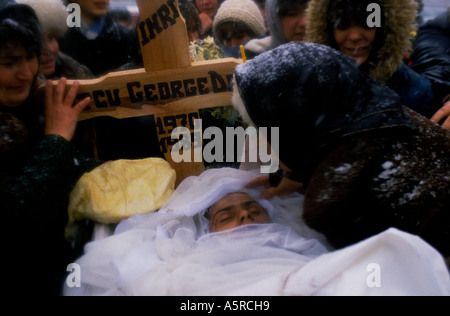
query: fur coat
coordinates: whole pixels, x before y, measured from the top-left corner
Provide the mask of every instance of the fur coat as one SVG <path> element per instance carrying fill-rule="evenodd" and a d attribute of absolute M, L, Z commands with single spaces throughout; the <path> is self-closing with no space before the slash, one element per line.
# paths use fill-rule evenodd
<path fill-rule="evenodd" d="M 244 119 L 258 127 L 279 127 L 279 158 L 292 172 L 290 178 L 305 183 L 304 218 L 311 227 L 325 234 L 334 247 L 344 247 L 391 227 L 395 227 L 421 236 L 444 254 L 450 257 L 450 132 L 403 106 L 395 93 L 359 70 L 352 59 L 329 47 L 310 43 L 289 43 L 267 52 L 236 68 L 236 83 L 233 103 Z"/>

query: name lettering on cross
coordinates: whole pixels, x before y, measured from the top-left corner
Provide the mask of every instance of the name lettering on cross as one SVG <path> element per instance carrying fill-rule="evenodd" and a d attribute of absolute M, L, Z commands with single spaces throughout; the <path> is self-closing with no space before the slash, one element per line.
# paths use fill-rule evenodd
<path fill-rule="evenodd" d="M 204 170 L 203 163 L 174 163 L 169 152 L 173 143 L 168 141 L 170 135 L 162 130 L 169 131 L 177 127 L 187 126 L 194 133 L 193 124 L 185 124 L 193 118 L 199 118 L 199 109 L 227 106 L 232 104 L 232 91 L 231 82 L 236 66 L 243 61 L 232 58 L 228 58 L 198 62 L 191 62 L 189 51 L 189 43 L 185 21 L 180 13 L 177 0 L 136 0 L 140 13 L 140 19 L 137 32 L 139 37 L 144 65 L 144 69 L 117 72 L 111 73 L 101 78 L 90 80 L 79 80 L 80 86 L 77 101 L 82 100 L 87 96 L 91 96 L 91 102 L 80 116 L 80 121 L 100 116 L 110 116 L 118 119 L 150 115 L 154 115 L 157 128 L 157 133 L 166 158 L 177 172 L 177 183 L 181 182 L 186 176 L 197 175 Z M 69 80 L 67 84 L 67 90 L 72 86 L 73 82 Z M 168 123 L 170 130 L 166 124 L 162 128 L 162 123 Z"/>
<path fill-rule="evenodd" d="M 77 97 L 77 101 L 81 101 L 88 96 L 92 98 L 92 102 L 83 114 L 89 113 L 94 114 L 99 111 L 116 111 L 118 106 L 123 106 L 135 108 L 141 108 L 142 105 L 165 105 L 171 102 L 186 98 L 211 94 L 217 94 L 232 91 L 231 81 L 233 77 L 233 73 L 219 73 L 216 71 L 209 71 L 209 65 L 207 68 L 198 66 L 196 72 L 200 75 L 195 78 L 187 78 L 186 74 L 180 73 L 177 80 L 163 82 L 159 82 L 158 78 L 152 80 L 153 76 L 147 76 L 147 73 L 137 73 L 134 81 L 124 83 L 123 87 L 82 92 L 85 87 L 82 87 Z M 106 78 L 104 84 L 106 85 L 109 80 Z M 136 79 L 143 77 L 140 81 Z M 125 72 L 124 76 L 129 76 Z"/>

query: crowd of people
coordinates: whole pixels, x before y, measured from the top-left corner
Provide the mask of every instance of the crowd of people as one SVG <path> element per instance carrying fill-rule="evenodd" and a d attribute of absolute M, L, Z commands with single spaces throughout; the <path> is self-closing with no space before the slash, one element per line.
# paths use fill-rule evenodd
<path fill-rule="evenodd" d="M 64 239 L 64 228 L 67 221 L 67 206 L 70 192 L 81 175 L 102 164 L 103 160 L 88 150 L 89 138 L 93 137 L 91 123 L 78 124 L 78 116 L 91 100 L 86 99 L 73 106 L 79 85 L 75 84 L 68 92 L 65 88 L 67 79 L 77 80 L 97 78 L 118 70 L 143 67 L 136 30 L 128 16 L 125 25 L 118 22 L 121 15 L 111 15 L 110 0 L 0 0 L 0 206 L 6 217 L 6 227 L 2 230 L 6 259 L 2 263 L 7 271 L 13 271 L 6 278 L 12 292 L 22 290 L 24 282 L 41 285 L 44 293 L 59 295 L 67 265 L 80 255 L 84 244 L 73 245 Z M 250 60 L 293 42 L 313 43 L 330 47 L 352 58 L 360 70 L 374 81 L 388 87 L 408 110 L 416 112 L 445 129 L 450 130 L 450 8 L 434 19 L 419 26 L 415 37 L 411 36 L 416 20 L 420 1 L 402 0 L 178 0 L 180 9 L 185 19 L 190 42 L 212 38 L 225 57 L 242 58 L 240 46 L 244 46 L 246 57 Z M 103 141 L 103 145 L 120 151 L 121 145 L 131 147 L 143 139 L 129 140 L 134 128 L 152 129 L 150 120 L 141 119 L 139 123 L 113 122 L 109 119 L 99 118 L 95 127 L 95 137 Z M 380 4 L 382 12 L 381 26 L 372 28 L 367 25 L 367 5 L 374 2 Z M 66 22 L 69 12 L 65 9 L 69 3 L 78 3 L 81 9 L 81 27 L 68 27 Z M 153 155 L 153 151 L 131 150 L 126 157 L 116 152 L 105 159 L 136 158 Z M 440 222 L 441 236 L 448 236 L 449 222 Z M 44 97 L 38 97 L 37 88 L 47 82 Z M 442 169 L 442 181 L 450 182 L 448 169 Z M 286 157 L 287 161 L 295 165 L 295 157 Z M 437 167 L 432 161 L 422 169 Z M 49 80 L 60 80 L 55 88 Z M 442 205 L 448 205 L 448 191 L 445 198 Z M 405 61 L 405 52 L 410 52 L 409 61 Z M 280 185 L 278 194 L 286 188 Z"/>

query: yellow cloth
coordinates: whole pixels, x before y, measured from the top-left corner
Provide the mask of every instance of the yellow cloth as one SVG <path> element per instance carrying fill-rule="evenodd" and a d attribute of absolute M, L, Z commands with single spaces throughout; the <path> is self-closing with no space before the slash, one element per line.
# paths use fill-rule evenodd
<path fill-rule="evenodd" d="M 133 215 L 148 213 L 159 209 L 174 192 L 176 174 L 168 162 L 159 158 L 150 158 L 139 160 L 119 160 L 105 163 L 92 171 L 82 176 L 71 193 L 68 212 L 69 218 L 65 234 L 67 239 L 75 240 L 78 233 L 77 221 L 88 219 L 98 223 L 107 224 L 115 224 Z"/>

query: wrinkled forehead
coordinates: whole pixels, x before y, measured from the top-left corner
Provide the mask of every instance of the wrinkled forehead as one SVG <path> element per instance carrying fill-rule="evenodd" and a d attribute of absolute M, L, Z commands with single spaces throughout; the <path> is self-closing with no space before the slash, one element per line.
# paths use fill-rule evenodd
<path fill-rule="evenodd" d="M 227 204 L 232 204 L 240 202 L 249 201 L 254 201 L 254 199 L 252 198 L 247 194 L 243 192 L 233 192 L 228 194 L 212 205 L 208 210 L 212 211 L 216 209 Z"/>

